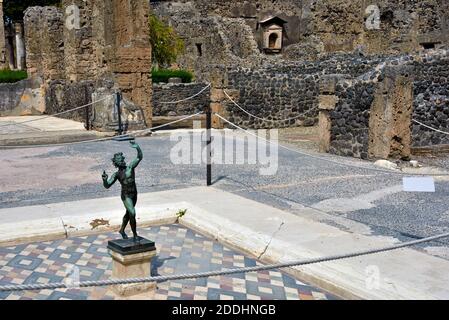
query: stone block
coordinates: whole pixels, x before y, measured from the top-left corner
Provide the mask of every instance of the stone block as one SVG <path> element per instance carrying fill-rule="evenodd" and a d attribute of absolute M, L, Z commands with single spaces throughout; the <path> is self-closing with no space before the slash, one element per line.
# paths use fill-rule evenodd
<path fill-rule="evenodd" d="M 154 243 L 146 239 L 139 237 L 140 243 L 133 243 L 133 239 L 110 241 L 108 245 L 109 253 L 112 258 L 112 278 L 115 279 L 142 278 L 148 278 L 151 274 L 151 260 L 156 254 Z M 156 288 L 156 283 L 136 283 L 134 284 L 123 284 L 111 286 L 114 293 L 122 297 L 128 297 L 150 292 Z"/>

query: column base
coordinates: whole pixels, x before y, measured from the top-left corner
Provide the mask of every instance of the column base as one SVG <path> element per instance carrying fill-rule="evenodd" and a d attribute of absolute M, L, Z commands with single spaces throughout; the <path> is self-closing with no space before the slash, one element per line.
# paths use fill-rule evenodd
<path fill-rule="evenodd" d="M 122 239 L 109 241 L 108 245 L 109 253 L 112 258 L 112 278 L 115 279 L 140 278 L 148 278 L 151 274 L 151 260 L 156 254 L 156 248 L 154 242 L 144 238 L 140 237 L 135 243 L 133 239 Z M 115 285 L 110 288 L 112 292 L 119 297 L 124 298 L 129 298 L 135 296 L 144 296 L 151 299 L 156 288 L 156 282 L 146 283 L 125 284 Z"/>

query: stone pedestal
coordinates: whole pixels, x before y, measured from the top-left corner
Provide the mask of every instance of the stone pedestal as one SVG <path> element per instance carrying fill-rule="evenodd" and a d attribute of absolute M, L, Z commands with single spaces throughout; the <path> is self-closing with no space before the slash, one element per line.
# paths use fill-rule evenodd
<path fill-rule="evenodd" d="M 139 237 L 139 241 L 135 242 L 131 239 L 124 240 L 124 239 L 109 241 L 108 246 L 109 252 L 113 259 L 112 272 L 112 277 L 115 279 L 138 278 L 150 276 L 152 258 L 156 255 L 156 248 L 154 242 L 150 241 L 150 240 Z M 112 291 L 121 298 L 130 297 L 152 292 L 156 287 L 156 283 L 137 283 L 135 284 L 128 284 L 112 286 Z"/>

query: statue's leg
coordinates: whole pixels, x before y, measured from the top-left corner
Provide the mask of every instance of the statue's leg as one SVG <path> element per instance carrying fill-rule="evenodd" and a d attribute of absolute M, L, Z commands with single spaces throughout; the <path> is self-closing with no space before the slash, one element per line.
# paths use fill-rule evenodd
<path fill-rule="evenodd" d="M 136 211 L 134 205 L 135 202 L 130 197 L 126 197 L 126 198 L 124 201 L 125 207 L 126 207 L 129 214 L 129 219 L 131 227 L 133 234 L 135 240 L 137 240 L 138 235 L 137 237 L 136 222 Z"/>
<path fill-rule="evenodd" d="M 123 239 L 128 239 L 128 237 L 126 233 L 125 232 L 126 227 L 130 219 L 128 210 L 127 210 L 125 215 L 124 215 L 122 224 L 121 228 L 119 232 L 121 235 Z"/>

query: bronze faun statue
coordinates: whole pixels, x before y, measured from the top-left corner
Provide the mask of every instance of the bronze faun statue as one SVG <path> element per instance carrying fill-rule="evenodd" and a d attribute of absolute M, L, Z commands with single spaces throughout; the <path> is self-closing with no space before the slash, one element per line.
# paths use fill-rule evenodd
<path fill-rule="evenodd" d="M 121 194 L 121 198 L 126 209 L 126 213 L 123 218 L 123 222 L 119 232 L 123 239 L 128 239 L 125 229 L 129 221 L 133 233 L 134 241 L 138 241 L 138 237 L 136 227 L 136 213 L 135 206 L 137 202 L 137 189 L 135 181 L 135 169 L 143 158 L 143 154 L 139 145 L 134 141 L 130 141 L 131 147 L 137 149 L 137 158 L 132 161 L 128 166 L 126 163 L 123 153 L 116 153 L 112 159 L 114 166 L 119 169 L 109 178 L 105 171 L 102 173 L 103 184 L 105 188 L 109 189 L 117 180 L 120 182 L 122 189 Z"/>

